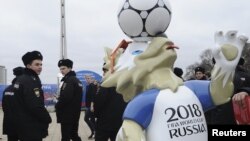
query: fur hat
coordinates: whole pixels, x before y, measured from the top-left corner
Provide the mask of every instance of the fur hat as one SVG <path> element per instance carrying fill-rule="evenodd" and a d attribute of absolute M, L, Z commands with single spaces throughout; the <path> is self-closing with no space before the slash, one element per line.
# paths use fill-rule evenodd
<path fill-rule="evenodd" d="M 73 68 L 73 61 L 72 61 L 69 59 L 61 59 L 60 61 L 59 59 L 58 66 L 58 67 L 63 66 L 67 66 L 69 68 Z"/>
<path fill-rule="evenodd" d="M 202 67 L 196 67 L 195 69 L 195 73 L 198 72 L 200 72 L 205 73 L 205 69 Z"/>
<path fill-rule="evenodd" d="M 13 69 L 13 75 L 18 76 L 22 75 L 24 71 L 24 67 L 17 67 Z"/>
<path fill-rule="evenodd" d="M 181 77 L 183 74 L 183 70 L 180 68 L 176 67 L 174 68 L 174 72 L 177 76 Z"/>
<path fill-rule="evenodd" d="M 22 56 L 22 60 L 25 66 L 28 64 L 29 64 L 34 60 L 38 59 L 39 60 L 43 60 L 43 58 L 42 54 L 38 51 L 31 51 L 33 52 L 28 52 Z"/>

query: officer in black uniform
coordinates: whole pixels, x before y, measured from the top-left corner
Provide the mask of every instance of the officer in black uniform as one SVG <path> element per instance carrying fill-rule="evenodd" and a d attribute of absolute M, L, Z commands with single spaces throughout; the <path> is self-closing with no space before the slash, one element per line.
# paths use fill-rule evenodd
<path fill-rule="evenodd" d="M 60 90 L 60 95 L 58 101 L 58 102 L 55 106 L 56 110 L 57 120 L 58 123 L 61 123 L 61 131 L 62 137 L 61 141 L 70 141 L 71 138 L 74 141 L 81 141 L 81 139 L 78 135 L 78 127 L 81 109 L 82 93 L 82 89 L 83 91 L 82 83 L 76 78 L 76 74 L 73 70 L 72 72 L 73 63 L 71 60 L 67 59 L 63 59 L 58 62 L 58 67 L 59 67 L 62 74 L 64 76 L 61 81 L 63 82 L 63 83 Z"/>
<path fill-rule="evenodd" d="M 14 100 L 14 83 L 15 83 L 17 78 L 15 78 L 12 80 L 12 84 L 7 87 L 4 91 L 3 93 L 2 104 L 3 114 L 4 112 L 3 121 L 3 134 L 6 134 L 8 138 L 8 141 L 18 141 L 17 126 L 17 122 L 16 124 L 17 119 L 15 118 L 17 118 L 15 114 L 16 106 Z M 24 68 L 22 67 L 17 67 L 13 69 L 13 74 L 17 77 L 23 74 Z"/>
<path fill-rule="evenodd" d="M 205 69 L 202 67 L 196 67 L 195 70 L 195 79 L 198 80 L 207 80 L 205 73 Z"/>
<path fill-rule="evenodd" d="M 22 59 L 24 64 L 26 68 L 24 70 L 24 74 L 18 77 L 14 85 L 14 94 L 15 102 L 18 108 L 16 113 L 18 118 L 18 132 L 19 138 L 23 141 L 40 141 L 48 135 L 48 127 L 51 122 L 51 118 L 48 112 L 45 107 L 44 102 L 44 98 L 41 81 L 38 75 L 42 72 L 42 63 L 43 57 L 41 53 L 37 51 L 27 52 L 27 53 L 23 55 Z"/>

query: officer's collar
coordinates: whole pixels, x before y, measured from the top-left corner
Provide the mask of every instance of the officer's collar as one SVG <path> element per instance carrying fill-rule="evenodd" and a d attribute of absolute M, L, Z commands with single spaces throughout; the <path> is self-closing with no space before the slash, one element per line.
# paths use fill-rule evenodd
<path fill-rule="evenodd" d="M 25 75 L 26 74 L 33 75 L 34 76 L 38 76 L 38 74 L 34 71 L 32 69 L 26 68 L 24 70 Z"/>
<path fill-rule="evenodd" d="M 63 77 L 61 81 L 65 81 L 68 77 L 72 76 L 76 76 L 76 73 L 73 71 L 68 72 L 64 77 Z"/>

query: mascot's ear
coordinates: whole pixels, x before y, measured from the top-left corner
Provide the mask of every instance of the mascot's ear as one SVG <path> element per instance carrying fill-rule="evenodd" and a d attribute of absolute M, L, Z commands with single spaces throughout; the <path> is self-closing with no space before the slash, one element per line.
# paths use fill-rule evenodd
<path fill-rule="evenodd" d="M 109 63 L 111 61 L 111 57 L 112 49 L 107 47 L 104 48 L 105 55 L 103 59 L 105 63 Z"/>
<path fill-rule="evenodd" d="M 112 52 L 112 49 L 107 47 L 104 47 L 105 54 L 105 58 L 106 56 L 110 56 Z"/>
<path fill-rule="evenodd" d="M 106 69 L 110 69 L 110 65 L 111 57 L 112 49 L 107 47 L 105 47 L 104 50 L 105 54 L 103 59 L 105 64 L 106 65 L 102 67 L 105 67 Z"/>

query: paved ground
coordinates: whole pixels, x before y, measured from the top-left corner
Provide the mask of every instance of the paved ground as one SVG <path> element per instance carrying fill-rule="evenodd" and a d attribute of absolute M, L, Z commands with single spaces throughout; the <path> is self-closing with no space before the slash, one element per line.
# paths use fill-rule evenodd
<path fill-rule="evenodd" d="M 49 136 L 42 141 L 60 141 L 61 137 L 60 126 L 60 124 L 57 124 L 56 121 L 56 117 L 54 112 L 51 112 L 50 114 L 52 118 L 52 122 L 49 127 Z M 85 118 L 83 118 L 84 116 L 84 111 L 83 113 L 82 111 L 81 116 L 79 123 L 79 134 L 82 140 L 83 141 L 88 141 L 88 136 L 90 135 L 90 131 L 83 119 Z M 2 123 L 3 113 L 1 108 L 0 111 L 0 138 L 3 138 L 1 139 L 0 140 L 1 141 L 7 141 L 7 136 L 3 135 L 2 134 Z M 93 141 L 93 139 L 91 140 Z"/>

